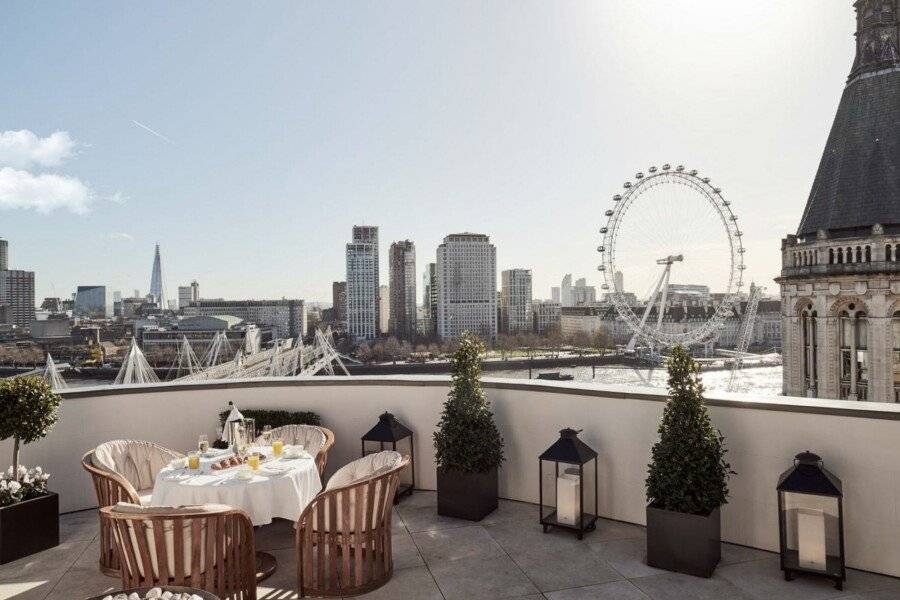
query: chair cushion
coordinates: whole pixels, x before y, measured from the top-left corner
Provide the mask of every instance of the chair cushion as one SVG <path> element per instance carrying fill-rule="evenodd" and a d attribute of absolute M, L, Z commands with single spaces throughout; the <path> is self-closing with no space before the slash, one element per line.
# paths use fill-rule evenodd
<path fill-rule="evenodd" d="M 395 451 L 383 451 L 367 455 L 342 467 L 335 472 L 327 483 L 326 490 L 347 486 L 372 477 L 392 469 L 401 463 L 403 458 L 401 454 Z"/>
<path fill-rule="evenodd" d="M 92 460 L 94 466 L 119 474 L 123 477 L 137 490 L 152 489 L 157 474 L 173 459 L 182 457 L 182 455 L 151 442 L 135 440 L 115 440 L 101 444 L 95 449 Z"/>

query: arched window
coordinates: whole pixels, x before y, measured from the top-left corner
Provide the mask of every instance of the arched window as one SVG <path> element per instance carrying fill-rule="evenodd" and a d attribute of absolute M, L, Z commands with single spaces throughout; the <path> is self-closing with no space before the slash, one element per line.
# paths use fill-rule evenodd
<path fill-rule="evenodd" d="M 840 395 L 841 399 L 862 400 L 867 400 L 869 366 L 868 339 L 868 320 L 865 312 L 856 308 L 855 304 L 851 304 L 839 313 L 840 331 Z"/>
<path fill-rule="evenodd" d="M 895 402 L 900 402 L 900 311 L 894 311 L 892 320 L 893 352 L 893 397 Z"/>
<path fill-rule="evenodd" d="M 803 351 L 801 361 L 802 359 L 804 378 L 804 385 L 807 396 L 813 397 L 817 396 L 817 355 L 816 338 L 817 324 L 816 320 L 817 312 L 812 310 L 811 304 L 803 308 L 800 313 L 801 339 Z"/>
<path fill-rule="evenodd" d="M 846 262 L 848 263 L 852 263 L 853 261 L 853 248 L 849 246 L 846 250 Z"/>
<path fill-rule="evenodd" d="M 900 261 L 900 244 L 896 244 L 894 248 L 894 252 L 893 257 L 894 261 Z"/>
<path fill-rule="evenodd" d="M 835 254 L 834 255 L 834 250 L 833 248 L 829 248 L 828 253 L 828 264 L 834 264 Z"/>
<path fill-rule="evenodd" d="M 841 265 L 844 261 L 844 255 L 843 248 L 838 248 L 837 253 L 837 263 Z"/>
<path fill-rule="evenodd" d="M 871 262 L 871 246 L 867 245 L 864 250 L 864 260 L 867 264 Z"/>
<path fill-rule="evenodd" d="M 884 260 L 887 261 L 891 261 L 893 260 L 892 255 L 892 246 L 889 244 L 885 246 L 885 256 Z"/>
<path fill-rule="evenodd" d="M 861 263 L 863 261 L 862 256 L 862 250 L 860 246 L 856 246 L 855 262 L 857 263 Z"/>

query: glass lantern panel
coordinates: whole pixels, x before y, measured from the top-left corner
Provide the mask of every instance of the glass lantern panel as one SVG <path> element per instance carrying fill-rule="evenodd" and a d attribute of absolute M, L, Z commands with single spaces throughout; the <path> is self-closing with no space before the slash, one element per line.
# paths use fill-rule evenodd
<path fill-rule="evenodd" d="M 839 576 L 841 572 L 839 510 L 838 498 L 791 492 L 782 492 L 783 499 L 785 530 L 784 566 L 791 569 L 797 569 Z"/>
<path fill-rule="evenodd" d="M 541 519 L 553 521 L 556 519 L 557 501 L 558 503 L 557 473 L 562 474 L 567 466 L 561 463 L 557 463 L 553 461 L 540 461 L 541 465 L 541 488 L 542 494 Z"/>

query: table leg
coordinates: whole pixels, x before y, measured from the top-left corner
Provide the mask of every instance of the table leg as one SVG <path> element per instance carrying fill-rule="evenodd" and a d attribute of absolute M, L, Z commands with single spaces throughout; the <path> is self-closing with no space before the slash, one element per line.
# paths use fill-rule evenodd
<path fill-rule="evenodd" d="M 277 570 L 277 562 L 275 557 L 271 553 L 260 551 L 256 551 L 256 578 L 257 584 L 271 576 Z"/>

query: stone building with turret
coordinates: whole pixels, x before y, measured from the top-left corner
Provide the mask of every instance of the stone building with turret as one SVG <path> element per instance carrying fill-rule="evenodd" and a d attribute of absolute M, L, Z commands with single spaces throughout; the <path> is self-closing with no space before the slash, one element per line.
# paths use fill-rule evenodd
<path fill-rule="evenodd" d="M 892 402 L 900 401 L 900 45 L 900 0 L 859 0 L 853 4 L 857 14 L 856 56 L 797 232 L 782 240 L 782 271 L 777 281 L 781 285 L 784 365 L 783 390 L 786 395 Z"/>

